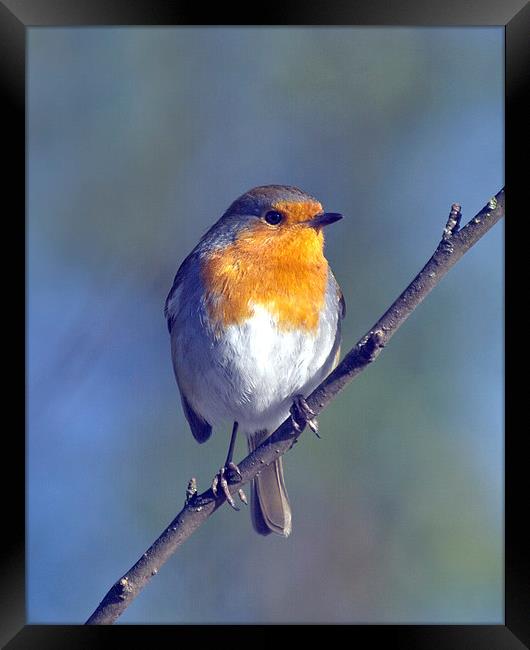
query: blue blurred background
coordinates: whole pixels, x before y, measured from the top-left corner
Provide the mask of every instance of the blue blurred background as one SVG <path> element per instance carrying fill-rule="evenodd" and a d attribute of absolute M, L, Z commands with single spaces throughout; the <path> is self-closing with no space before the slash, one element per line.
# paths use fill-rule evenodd
<path fill-rule="evenodd" d="M 179 510 L 191 475 L 205 490 L 224 458 L 230 432 L 220 431 L 203 447 L 194 442 L 183 416 L 172 371 L 163 304 L 180 262 L 234 198 L 255 185 L 274 183 L 297 185 L 320 199 L 327 210 L 344 212 L 345 219 L 328 230 L 327 254 L 347 301 L 343 351 L 352 346 L 416 274 L 437 245 L 452 202 L 461 202 L 466 222 L 503 186 L 503 28 L 29 28 L 28 301 L 27 607 L 29 623 L 81 623 L 89 616 L 113 582 L 131 566 Z M 503 623 L 503 224 L 499 224 L 469 252 L 415 312 L 378 360 L 349 387 L 320 418 L 322 441 L 308 433 L 285 459 L 287 484 L 294 512 L 291 538 L 259 537 L 251 529 L 249 513 L 222 508 L 176 553 L 121 618 L 120 623 L 245 622 Z M 241 440 L 235 459 L 247 454 Z"/>

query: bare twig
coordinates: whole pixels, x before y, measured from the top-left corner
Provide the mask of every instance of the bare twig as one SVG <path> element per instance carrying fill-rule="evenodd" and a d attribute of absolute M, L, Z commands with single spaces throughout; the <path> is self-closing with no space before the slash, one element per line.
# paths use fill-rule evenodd
<path fill-rule="evenodd" d="M 504 188 L 463 228 L 459 229 L 461 210 L 458 204 L 453 205 L 439 245 L 431 258 L 406 289 L 325 380 L 306 399 L 308 406 L 317 415 L 333 400 L 336 395 L 377 357 L 390 338 L 450 269 L 504 214 Z M 198 496 L 195 479 L 191 479 L 186 492 L 186 500 L 183 508 L 159 537 L 130 570 L 114 584 L 95 611 L 88 620 L 86 624 L 109 624 L 116 620 L 180 545 L 224 503 L 225 498 L 220 491 L 216 498 L 210 489 Z M 228 487 L 233 495 L 246 483 L 256 476 L 264 466 L 268 465 L 291 448 L 300 434 L 293 426 L 292 419 L 288 418 L 265 442 L 238 464 L 242 479 Z"/>

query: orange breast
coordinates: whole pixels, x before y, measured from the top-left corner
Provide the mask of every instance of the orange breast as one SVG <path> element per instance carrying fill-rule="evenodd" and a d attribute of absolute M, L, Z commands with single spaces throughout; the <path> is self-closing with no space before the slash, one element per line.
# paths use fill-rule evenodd
<path fill-rule="evenodd" d="M 328 265 L 323 253 L 323 233 L 304 226 L 294 226 L 273 231 L 264 224 L 259 223 L 251 230 L 243 230 L 236 241 L 222 250 L 212 253 L 202 266 L 202 275 L 206 290 L 209 317 L 216 326 L 224 326 L 241 323 L 252 315 L 254 304 L 264 307 L 277 319 L 278 327 L 285 330 L 298 329 L 314 332 L 318 328 L 319 315 L 324 303 L 327 283 Z"/>

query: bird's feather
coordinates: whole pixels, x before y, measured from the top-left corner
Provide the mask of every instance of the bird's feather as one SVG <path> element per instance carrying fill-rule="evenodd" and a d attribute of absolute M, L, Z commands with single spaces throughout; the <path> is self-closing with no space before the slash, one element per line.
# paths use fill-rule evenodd
<path fill-rule="evenodd" d="M 208 440 L 212 432 L 212 426 L 198 414 L 194 410 L 189 403 L 179 385 L 179 387 L 183 409 L 191 430 L 194 437 L 199 443 L 203 443 Z"/>

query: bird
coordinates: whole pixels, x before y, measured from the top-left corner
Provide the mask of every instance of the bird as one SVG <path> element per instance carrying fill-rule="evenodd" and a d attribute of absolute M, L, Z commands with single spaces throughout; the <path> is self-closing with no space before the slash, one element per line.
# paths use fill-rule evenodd
<path fill-rule="evenodd" d="M 238 509 L 227 485 L 241 479 L 233 454 L 238 431 L 246 436 L 250 453 L 266 440 L 289 415 L 298 431 L 307 424 L 318 436 L 318 424 L 305 399 L 338 363 L 341 343 L 341 322 L 345 316 L 344 296 L 324 254 L 324 228 L 342 218 L 343 214 L 326 212 L 316 198 L 296 187 L 285 185 L 264 185 L 252 189 L 239 196 L 209 229 L 179 267 L 165 302 L 164 311 L 170 336 L 172 363 L 184 413 L 194 438 L 200 443 L 206 442 L 214 430 L 233 425 L 226 462 L 211 482 L 214 495 L 221 489 L 232 507 Z M 280 456 L 261 470 L 251 483 L 251 518 L 254 529 L 261 535 L 276 534 L 287 538 L 292 530 L 292 511 L 286 488 L 282 460 Z M 245 493 L 239 489 L 239 497 L 247 504 Z"/>

